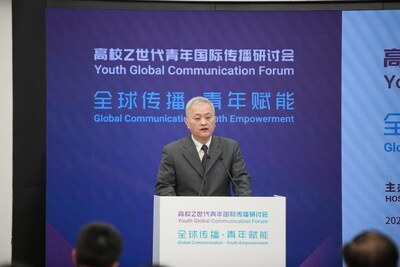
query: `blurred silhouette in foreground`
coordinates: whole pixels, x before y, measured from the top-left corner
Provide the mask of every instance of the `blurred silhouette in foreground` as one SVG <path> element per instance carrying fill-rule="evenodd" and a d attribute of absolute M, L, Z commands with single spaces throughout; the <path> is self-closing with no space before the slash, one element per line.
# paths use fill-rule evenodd
<path fill-rule="evenodd" d="M 72 259 L 75 266 L 80 267 L 117 267 L 120 254 L 122 250 L 122 239 L 117 229 L 113 225 L 102 222 L 94 222 L 86 225 L 81 228 L 78 234 L 76 246 L 72 252 Z"/>
<path fill-rule="evenodd" d="M 342 252 L 343 252 L 343 257 L 347 267 L 397 267 L 397 264 L 399 256 L 396 244 L 390 238 L 383 234 L 375 231 L 365 231 L 358 235 L 350 242 L 344 245 Z"/>

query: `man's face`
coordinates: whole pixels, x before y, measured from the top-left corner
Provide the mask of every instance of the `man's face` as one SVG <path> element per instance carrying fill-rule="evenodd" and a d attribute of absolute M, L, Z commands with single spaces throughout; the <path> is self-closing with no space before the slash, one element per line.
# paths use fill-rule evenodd
<path fill-rule="evenodd" d="M 216 119 L 215 115 L 210 104 L 208 103 L 200 102 L 202 103 L 192 104 L 186 118 L 185 117 L 185 122 L 187 126 L 191 132 L 194 138 L 199 142 L 203 144 L 207 143 L 210 137 L 214 133 Z"/>

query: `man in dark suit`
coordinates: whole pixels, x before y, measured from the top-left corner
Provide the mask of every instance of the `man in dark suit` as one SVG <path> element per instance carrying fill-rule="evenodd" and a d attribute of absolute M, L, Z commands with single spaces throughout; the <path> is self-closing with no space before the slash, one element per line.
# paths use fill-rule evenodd
<path fill-rule="evenodd" d="M 166 145 L 163 149 L 163 154 L 158 173 L 158 180 L 155 187 L 155 194 L 161 196 L 230 196 L 230 185 L 236 196 L 251 196 L 252 192 L 250 182 L 250 177 L 247 171 L 237 142 L 231 139 L 217 136 L 213 136 L 216 120 L 215 109 L 211 101 L 203 97 L 195 97 L 188 102 L 186 106 L 186 115 L 185 122 L 192 135 Z"/>

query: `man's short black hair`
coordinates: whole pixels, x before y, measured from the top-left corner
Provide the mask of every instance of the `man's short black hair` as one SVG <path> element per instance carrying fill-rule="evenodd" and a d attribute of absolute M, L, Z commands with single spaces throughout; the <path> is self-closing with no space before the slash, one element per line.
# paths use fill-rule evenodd
<path fill-rule="evenodd" d="M 399 256 L 396 244 L 388 237 L 381 233 L 374 231 L 367 231 L 358 235 L 350 242 L 346 244 L 343 248 L 343 256 L 346 263 L 348 267 L 396 267 L 398 262 Z"/>
<path fill-rule="evenodd" d="M 86 265 L 93 267 L 109 267 L 116 262 L 118 262 L 119 257 L 122 250 L 122 239 L 117 229 L 110 224 L 102 222 L 93 222 L 82 227 L 78 235 L 76 247 L 76 262 L 77 266 Z"/>

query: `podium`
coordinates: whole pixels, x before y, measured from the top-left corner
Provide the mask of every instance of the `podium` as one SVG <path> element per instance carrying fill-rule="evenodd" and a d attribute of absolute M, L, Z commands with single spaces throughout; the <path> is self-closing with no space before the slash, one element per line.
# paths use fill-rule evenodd
<path fill-rule="evenodd" d="M 153 245 L 153 263 L 169 267 L 198 267 L 244 266 L 261 267 L 269 266 L 286 267 L 286 198 L 281 196 L 267 197 L 166 197 L 154 196 Z"/>

